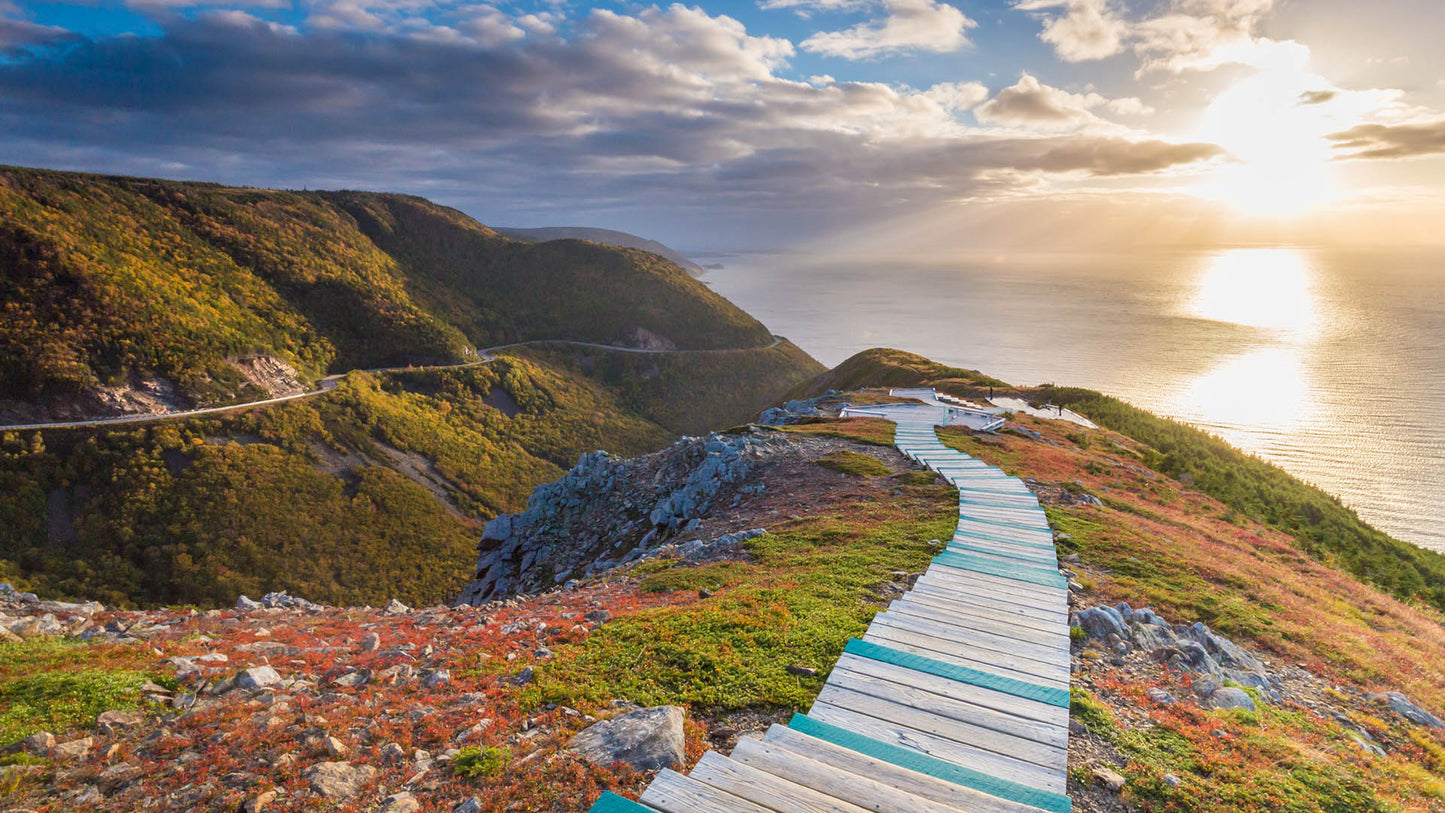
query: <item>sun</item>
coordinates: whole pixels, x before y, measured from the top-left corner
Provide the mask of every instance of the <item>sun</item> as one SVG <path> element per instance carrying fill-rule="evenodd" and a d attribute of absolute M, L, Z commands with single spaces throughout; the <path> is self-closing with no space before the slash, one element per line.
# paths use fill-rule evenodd
<path fill-rule="evenodd" d="M 1338 129 L 1338 121 L 1331 104 L 1330 83 L 1291 64 L 1270 68 L 1243 79 L 1218 95 L 1205 110 L 1196 136 L 1224 147 L 1237 161 L 1220 167 L 1212 178 L 1195 189 L 1200 195 L 1224 202 L 1242 213 L 1259 216 L 1286 217 L 1301 214 L 1335 200 L 1340 194 L 1330 159 L 1330 147 L 1324 136 Z"/>

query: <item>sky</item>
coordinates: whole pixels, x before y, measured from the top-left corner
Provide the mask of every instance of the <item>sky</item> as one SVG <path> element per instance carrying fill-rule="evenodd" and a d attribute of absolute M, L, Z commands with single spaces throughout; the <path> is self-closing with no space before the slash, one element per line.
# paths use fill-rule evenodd
<path fill-rule="evenodd" d="M 1432 0 L 711 0 L 699 5 L 612 2 L 424 0 L 0 0 L 0 163 L 285 188 L 362 188 L 420 194 L 498 226 L 593 225 L 635 232 L 691 250 L 806 249 L 942 252 L 979 246 L 1071 249 L 1285 243 L 1368 246 L 1445 241 L 1445 48 L 1445 20 Z"/>

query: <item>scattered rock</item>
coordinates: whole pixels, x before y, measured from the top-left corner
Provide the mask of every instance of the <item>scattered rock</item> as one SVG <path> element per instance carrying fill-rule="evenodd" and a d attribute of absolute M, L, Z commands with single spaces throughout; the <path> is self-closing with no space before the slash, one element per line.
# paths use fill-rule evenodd
<path fill-rule="evenodd" d="M 399 615 L 408 613 L 412 610 L 408 606 L 395 599 L 391 599 L 382 611 L 388 615 Z"/>
<path fill-rule="evenodd" d="M 435 669 L 433 670 L 426 670 L 421 673 L 420 685 L 424 688 L 430 689 L 442 686 L 450 682 L 450 674 L 448 669 Z"/>
<path fill-rule="evenodd" d="M 264 688 L 280 684 L 282 680 L 279 674 L 269 664 L 241 670 L 231 679 L 232 688 L 247 690 Z"/>
<path fill-rule="evenodd" d="M 277 798 L 277 794 L 274 790 L 264 792 L 253 797 L 244 803 L 242 807 L 243 813 L 261 813 L 272 802 Z"/>
<path fill-rule="evenodd" d="M 1255 701 L 1242 689 L 1231 687 L 1224 687 L 1216 690 L 1210 694 L 1206 700 L 1207 707 L 1215 709 L 1237 709 L 1249 711 L 1256 711 Z"/>
<path fill-rule="evenodd" d="M 386 796 L 376 809 L 376 813 L 414 813 L 421 809 L 421 805 L 412 793 L 403 791 Z"/>
<path fill-rule="evenodd" d="M 94 739 L 90 737 L 83 737 L 56 745 L 50 750 L 50 757 L 57 762 L 64 763 L 71 763 L 83 761 L 89 756 L 94 744 Z"/>
<path fill-rule="evenodd" d="M 1172 705 L 1177 702 L 1177 698 L 1170 692 L 1157 688 L 1153 688 L 1146 693 L 1151 702 L 1161 705 Z"/>
<path fill-rule="evenodd" d="M 352 798 L 359 794 L 364 786 L 376 774 L 376 769 L 370 766 L 355 766 L 347 762 L 324 762 L 306 769 L 301 775 L 307 780 L 312 791 L 325 798 L 335 800 Z"/>
<path fill-rule="evenodd" d="M 5 747 L 0 753 L 7 755 L 18 753 L 24 753 L 36 756 L 46 756 L 56 743 L 56 738 L 49 732 L 38 732 Z"/>
<path fill-rule="evenodd" d="M 604 769 L 616 762 L 622 762 L 639 771 L 655 771 L 681 763 L 686 755 L 683 726 L 684 710 L 676 706 L 661 706 L 633 711 L 592 725 L 577 734 L 568 744 L 568 749 Z"/>
<path fill-rule="evenodd" d="M 481 800 L 477 797 L 472 797 L 458 803 L 451 809 L 451 813 L 481 813 L 482 809 L 482 805 Z"/>
<path fill-rule="evenodd" d="M 144 721 L 144 714 L 137 710 L 112 710 L 104 712 L 97 716 L 96 725 L 100 733 L 108 735 L 116 734 L 131 728 L 141 725 Z"/>
<path fill-rule="evenodd" d="M 1181 783 L 1180 777 L 1172 773 L 1166 773 L 1161 777 L 1161 781 L 1166 785 L 1170 787 L 1178 787 Z"/>
<path fill-rule="evenodd" d="M 1403 694 L 1396 691 L 1386 693 L 1374 693 L 1367 695 L 1367 700 L 1385 706 L 1390 710 L 1416 724 L 1438 729 L 1445 729 L 1445 723 L 1437 717 L 1422 709 L 1411 701 Z"/>
<path fill-rule="evenodd" d="M 1101 783 L 1111 792 L 1117 794 L 1121 792 L 1126 783 L 1126 779 L 1121 775 L 1115 771 L 1105 766 L 1097 766 L 1092 769 L 1090 776 L 1095 780 Z"/>

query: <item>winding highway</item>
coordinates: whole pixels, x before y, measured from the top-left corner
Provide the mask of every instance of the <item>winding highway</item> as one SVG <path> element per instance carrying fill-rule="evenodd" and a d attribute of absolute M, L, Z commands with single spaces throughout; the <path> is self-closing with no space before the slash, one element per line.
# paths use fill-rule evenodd
<path fill-rule="evenodd" d="M 537 345 L 559 344 L 639 354 L 700 354 L 734 352 L 745 350 L 765 350 L 775 348 L 784 341 L 783 337 L 774 335 L 774 341 L 769 345 L 753 348 L 735 348 L 688 350 L 656 350 L 559 339 L 531 340 L 478 349 L 479 361 L 444 365 L 404 366 L 354 370 L 327 376 L 319 381 L 316 390 L 236 404 L 199 409 L 119 416 L 89 420 L 0 425 L 0 431 L 18 431 L 142 424 L 214 415 L 313 397 L 334 390 L 345 376 L 353 372 L 376 373 L 417 372 L 467 368 L 487 364 L 495 360 L 492 353 L 513 348 Z"/>

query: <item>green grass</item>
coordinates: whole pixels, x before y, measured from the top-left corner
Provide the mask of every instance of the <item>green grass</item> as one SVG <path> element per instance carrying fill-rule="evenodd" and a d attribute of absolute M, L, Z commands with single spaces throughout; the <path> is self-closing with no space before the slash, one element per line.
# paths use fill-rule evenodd
<path fill-rule="evenodd" d="M 594 632 L 583 644 L 560 648 L 554 661 L 539 670 L 535 700 L 574 704 L 624 698 L 646 705 L 677 703 L 716 708 L 803 707 L 812 700 L 849 637 L 861 636 L 879 605 L 872 591 L 891 579 L 890 570 L 922 570 L 933 555 L 927 541 L 945 535 L 956 521 L 952 488 L 914 488 L 894 505 L 839 506 L 833 513 L 800 521 L 749 541 L 750 566 L 666 569 L 648 576 L 646 584 L 673 577 L 680 588 L 693 589 L 699 576 L 727 574 L 730 585 L 711 598 L 677 606 L 643 610 L 614 619 Z M 818 668 L 821 676 L 807 679 L 786 673 L 787 666 L 796 664 Z"/>
<path fill-rule="evenodd" d="M 832 453 L 816 461 L 817 465 L 844 474 L 862 477 L 876 477 L 891 474 L 892 470 L 886 465 L 871 455 L 847 450 L 841 450 Z"/>
<path fill-rule="evenodd" d="M 136 708 L 140 702 L 140 686 L 153 676 L 138 669 L 120 665 L 112 667 L 98 666 L 92 648 L 58 639 L 38 639 L 33 641 L 0 644 L 0 736 L 0 745 L 9 744 L 42 730 L 60 734 L 72 729 L 91 726 L 98 714 L 107 710 Z"/>
<path fill-rule="evenodd" d="M 1397 540 L 1363 522 L 1354 511 L 1318 489 L 1304 483 L 1275 466 L 1237 450 L 1220 439 L 1176 421 L 1163 419 L 1097 392 L 1072 388 L 1041 389 L 1041 396 L 1087 415 L 1096 422 L 1146 445 L 1143 463 L 1166 476 L 1191 480 L 1193 487 L 1221 502 L 1239 514 L 1294 536 L 1302 549 L 1315 558 L 1339 568 L 1406 601 L 1421 600 L 1445 611 L 1445 555 Z"/>
<path fill-rule="evenodd" d="M 459 750 L 453 759 L 452 770 L 456 775 L 469 778 L 491 778 L 498 774 L 510 764 L 512 756 L 511 751 L 505 747 L 489 746 L 481 747 L 469 746 Z"/>

